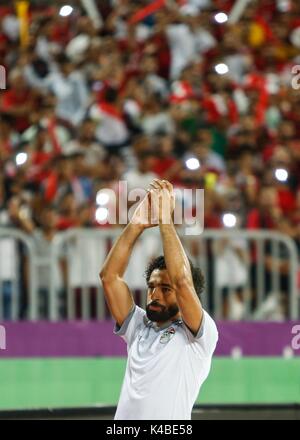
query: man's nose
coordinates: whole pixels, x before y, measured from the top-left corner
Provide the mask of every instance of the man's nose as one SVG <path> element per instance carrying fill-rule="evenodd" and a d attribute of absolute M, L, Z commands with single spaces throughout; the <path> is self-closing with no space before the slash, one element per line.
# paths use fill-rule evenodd
<path fill-rule="evenodd" d="M 160 297 L 160 291 L 159 287 L 154 287 L 152 291 L 151 292 L 151 299 L 153 300 L 155 299 L 159 299 Z"/>

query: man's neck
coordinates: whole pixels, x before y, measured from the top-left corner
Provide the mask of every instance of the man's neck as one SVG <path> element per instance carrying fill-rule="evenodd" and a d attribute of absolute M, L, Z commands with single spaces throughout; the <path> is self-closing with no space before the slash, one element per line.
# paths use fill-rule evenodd
<path fill-rule="evenodd" d="M 179 313 L 176 316 L 167 321 L 159 322 L 155 322 L 156 325 L 161 329 L 166 328 L 173 323 L 178 321 L 181 320 L 181 317 Z"/>

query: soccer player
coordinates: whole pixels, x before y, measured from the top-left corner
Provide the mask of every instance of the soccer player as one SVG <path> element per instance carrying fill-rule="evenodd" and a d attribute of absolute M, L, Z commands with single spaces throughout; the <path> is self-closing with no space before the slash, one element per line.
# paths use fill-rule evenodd
<path fill-rule="evenodd" d="M 209 374 L 212 356 L 218 339 L 218 333 L 214 321 L 202 307 L 199 297 L 203 287 L 203 276 L 200 269 L 195 268 L 186 255 L 173 223 L 172 216 L 175 205 L 175 199 L 172 185 L 167 181 L 155 179 L 152 183 L 147 195 L 137 208 L 131 220 L 115 243 L 106 259 L 100 272 L 100 276 L 109 308 L 116 323 L 114 333 L 122 337 L 127 344 L 128 360 L 119 402 L 114 420 L 190 420 L 192 409 L 202 384 Z M 146 279 L 148 287 L 146 311 L 135 305 L 130 289 L 124 281 L 123 276 L 136 241 L 145 229 L 154 226 L 159 226 L 164 255 L 151 262 L 146 270 Z M 156 214 L 157 223 L 153 225 L 151 221 L 151 211 Z"/>

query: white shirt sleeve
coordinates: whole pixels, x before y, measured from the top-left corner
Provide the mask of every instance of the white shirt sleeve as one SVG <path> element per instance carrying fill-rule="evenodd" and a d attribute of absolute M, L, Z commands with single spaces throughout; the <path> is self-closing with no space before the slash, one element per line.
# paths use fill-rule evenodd
<path fill-rule="evenodd" d="M 128 346 L 130 346 L 135 338 L 138 329 L 143 323 L 143 319 L 146 313 L 146 311 L 135 305 L 132 309 L 127 317 L 123 323 L 121 327 L 116 323 L 114 330 L 114 334 L 120 336 L 124 339 Z"/>
<path fill-rule="evenodd" d="M 218 331 L 215 322 L 205 310 L 203 310 L 203 316 L 201 325 L 196 335 L 194 335 L 184 322 L 183 327 L 185 330 L 186 335 L 190 344 L 190 347 L 197 356 L 202 358 L 211 357 L 216 347 L 218 339 Z"/>

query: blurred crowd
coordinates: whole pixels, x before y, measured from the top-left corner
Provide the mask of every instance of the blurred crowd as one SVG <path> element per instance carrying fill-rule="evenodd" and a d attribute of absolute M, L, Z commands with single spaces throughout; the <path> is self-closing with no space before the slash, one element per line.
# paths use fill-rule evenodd
<path fill-rule="evenodd" d="M 118 191 L 118 181 L 126 180 L 129 188 L 146 188 L 154 177 L 165 178 L 172 182 L 175 188 L 205 188 L 204 227 L 209 228 L 235 227 L 278 230 L 300 243 L 300 94 L 292 69 L 300 63 L 300 4 L 298 0 L 275 0 L 251 1 L 236 22 L 227 19 L 235 2 L 231 0 L 201 0 L 169 1 L 143 19 L 138 13 L 151 2 L 143 0 L 95 0 L 101 19 L 100 24 L 87 15 L 80 1 L 69 2 L 75 7 L 69 16 L 60 16 L 62 1 L 30 9 L 29 39 L 27 45 L 20 45 L 19 25 L 13 6 L 0 6 L 0 64 L 6 67 L 8 89 L 0 91 L 0 225 L 20 228 L 30 234 L 42 233 L 44 240 L 51 241 L 56 232 L 75 227 L 108 227 L 97 203 L 97 194 L 103 187 Z M 243 245 L 236 244 L 231 251 L 242 260 Z"/>

